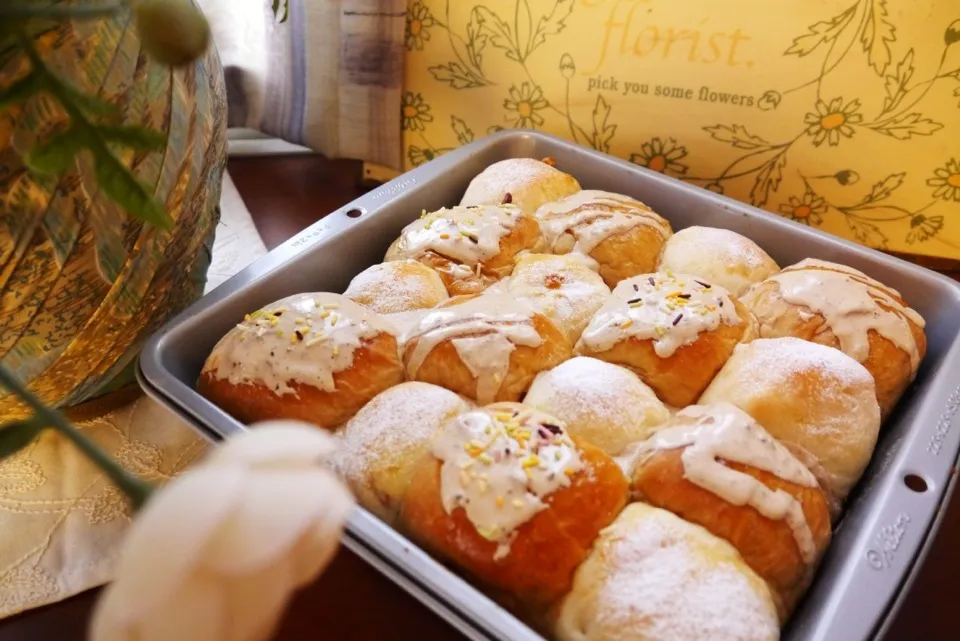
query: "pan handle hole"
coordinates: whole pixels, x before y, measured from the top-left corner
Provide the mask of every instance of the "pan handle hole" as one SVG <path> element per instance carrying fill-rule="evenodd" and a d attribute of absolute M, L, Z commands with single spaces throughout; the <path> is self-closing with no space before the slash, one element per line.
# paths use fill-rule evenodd
<path fill-rule="evenodd" d="M 360 217 L 366 212 L 361 208 L 352 208 L 345 213 L 347 217 L 355 219 Z"/>
<path fill-rule="evenodd" d="M 904 476 L 904 484 L 912 491 L 918 493 L 922 493 L 926 492 L 929 486 L 925 479 L 915 474 L 908 474 Z"/>

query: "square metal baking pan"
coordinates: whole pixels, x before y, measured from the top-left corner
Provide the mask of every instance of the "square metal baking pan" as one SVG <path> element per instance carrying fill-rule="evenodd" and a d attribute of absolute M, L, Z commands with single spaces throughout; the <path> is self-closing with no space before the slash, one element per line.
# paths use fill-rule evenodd
<path fill-rule="evenodd" d="M 140 361 L 140 379 L 147 392 L 213 440 L 245 428 L 193 390 L 204 360 L 220 337 L 250 311 L 293 293 L 312 291 L 342 292 L 355 274 L 381 260 L 388 245 L 424 209 L 430 211 L 458 203 L 469 181 L 488 165 L 506 158 L 551 156 L 586 187 L 624 193 L 649 204 L 679 229 L 696 224 L 731 229 L 755 240 L 783 266 L 811 257 L 848 264 L 899 290 L 927 321 L 928 353 L 913 384 L 885 424 L 872 462 L 850 500 L 814 584 L 782 635 L 788 641 L 826 640 L 853 641 L 881 637 L 929 546 L 953 487 L 953 471 L 960 447 L 960 285 L 941 275 L 606 155 L 541 133 L 512 131 L 496 134 L 451 152 L 379 188 L 331 214 L 246 269 L 172 320 L 145 345 Z M 344 543 L 473 639 L 541 639 L 532 630 L 382 522 L 360 508 L 349 522 Z M 906 476 L 920 476 L 927 489 L 918 492 L 907 487 Z"/>

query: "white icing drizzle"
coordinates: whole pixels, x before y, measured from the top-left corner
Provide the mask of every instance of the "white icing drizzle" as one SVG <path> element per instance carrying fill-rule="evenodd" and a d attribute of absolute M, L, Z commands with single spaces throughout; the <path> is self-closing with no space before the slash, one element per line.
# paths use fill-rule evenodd
<path fill-rule="evenodd" d="M 341 295 L 326 293 L 307 293 L 288 297 L 250 314 L 218 343 L 204 367 L 204 373 L 212 372 L 216 379 L 226 379 L 232 384 L 262 383 L 279 395 L 296 393 L 289 383 L 294 382 L 313 386 L 327 392 L 335 390 L 334 374 L 352 366 L 355 352 L 364 342 L 384 332 L 396 336 L 397 330 L 383 318 Z"/>
<path fill-rule="evenodd" d="M 577 449 L 561 423 L 553 417 L 518 404 L 502 403 L 464 414 L 449 423 L 433 442 L 432 453 L 442 462 L 440 488 L 443 507 L 448 514 L 461 507 L 481 537 L 499 543 L 494 558 L 498 560 L 508 555 L 516 529 L 546 507 L 544 499 L 559 488 L 570 486 L 571 478 L 584 466 Z"/>
<path fill-rule="evenodd" d="M 516 346 L 539 347 L 543 341 L 533 324 L 533 312 L 528 307 L 505 296 L 486 294 L 452 306 L 432 310 L 404 337 L 403 342 L 408 345 L 416 338 L 416 344 L 407 359 L 407 374 L 413 379 L 426 358 L 435 347 L 444 341 L 451 340 L 465 366 L 477 380 L 477 401 L 482 404 L 492 402 L 508 372 L 511 354 Z"/>
<path fill-rule="evenodd" d="M 558 201 L 542 205 L 535 214 L 550 251 L 557 251 L 558 240 L 568 232 L 576 239 L 571 251 L 588 255 L 600 242 L 613 235 L 624 232 L 641 225 L 654 229 L 665 239 L 670 236 L 671 230 L 667 222 L 641 202 L 627 196 L 598 190 L 584 190 Z"/>
<path fill-rule="evenodd" d="M 908 354 L 915 373 L 921 357 L 907 318 L 922 328 L 925 321 L 915 311 L 899 302 L 899 293 L 852 268 L 814 259 L 806 259 L 768 279 L 779 284 L 780 295 L 790 304 L 804 306 L 823 317 L 840 343 L 841 350 L 860 362 L 864 362 L 869 354 L 868 331 L 874 330 Z"/>
<path fill-rule="evenodd" d="M 468 266 L 474 266 L 494 258 L 500 253 L 500 239 L 512 231 L 523 212 L 514 205 L 505 204 L 497 206 L 459 206 L 430 213 L 424 212 L 418 220 L 405 227 L 401 234 L 400 251 L 405 257 L 416 258 L 429 250 L 461 263 L 460 274 L 450 272 L 454 277 L 467 278 L 474 273 Z"/>
<path fill-rule="evenodd" d="M 634 446 L 630 456 L 639 461 L 654 451 L 685 448 L 681 456 L 686 480 L 716 495 L 732 505 L 749 505 L 770 520 L 784 520 L 791 530 L 804 563 L 812 563 L 816 557 L 816 546 L 801 504 L 794 497 L 780 489 L 773 491 L 754 477 L 726 466 L 722 461 L 736 462 L 768 472 L 786 481 L 806 487 L 817 487 L 817 482 L 812 473 L 783 446 L 758 425 L 750 416 L 732 404 L 722 403 L 706 406 L 691 406 L 684 409 L 646 441 Z"/>
<path fill-rule="evenodd" d="M 727 291 L 689 275 L 675 275 L 671 272 L 642 275 L 621 281 L 613 291 L 613 295 L 591 320 L 581 337 L 581 344 L 596 352 L 606 351 L 627 338 L 652 339 L 655 353 L 662 358 L 668 358 L 679 348 L 695 341 L 701 332 L 715 330 L 722 325 L 740 325 L 742 321 Z"/>

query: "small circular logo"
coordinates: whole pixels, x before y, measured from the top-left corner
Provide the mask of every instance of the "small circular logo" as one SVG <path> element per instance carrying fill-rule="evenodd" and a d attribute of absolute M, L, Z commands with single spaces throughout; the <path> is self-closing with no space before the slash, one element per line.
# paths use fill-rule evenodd
<path fill-rule="evenodd" d="M 873 569 L 878 570 L 883 569 L 883 562 L 882 555 L 875 550 L 871 549 L 866 552 L 866 558 L 869 564 Z"/>

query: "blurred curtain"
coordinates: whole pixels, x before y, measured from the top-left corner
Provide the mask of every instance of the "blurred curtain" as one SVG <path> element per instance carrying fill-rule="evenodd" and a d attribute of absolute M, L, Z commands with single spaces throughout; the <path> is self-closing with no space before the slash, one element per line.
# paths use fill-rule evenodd
<path fill-rule="evenodd" d="M 330 157 L 348 157 L 397 169 L 401 168 L 400 112 L 403 66 L 405 0 L 289 0 L 288 21 L 279 24 L 271 12 L 272 0 L 198 0 L 210 20 L 227 77 L 231 127 L 250 127 L 288 141 L 306 146 Z"/>

